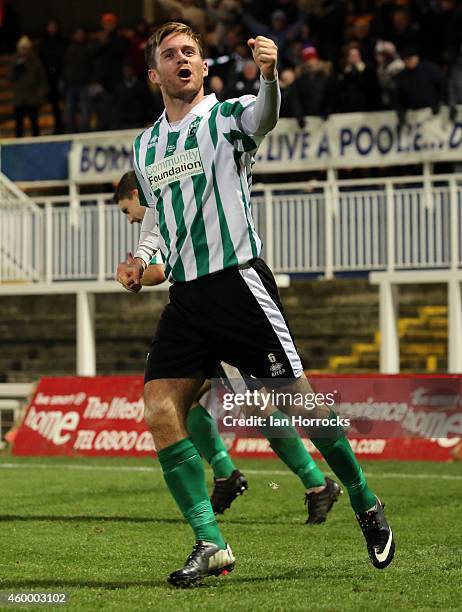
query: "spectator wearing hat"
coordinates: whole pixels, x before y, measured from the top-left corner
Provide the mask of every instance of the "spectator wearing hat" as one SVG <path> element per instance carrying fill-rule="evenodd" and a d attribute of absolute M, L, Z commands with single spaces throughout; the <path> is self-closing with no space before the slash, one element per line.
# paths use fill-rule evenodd
<path fill-rule="evenodd" d="M 102 86 L 106 92 L 112 92 L 115 86 L 122 78 L 122 67 L 128 53 L 128 46 L 126 40 L 117 32 L 118 18 L 114 13 L 104 13 L 101 18 L 101 29 L 98 33 L 98 43 L 95 52 L 95 61 L 96 79 Z"/>
<path fill-rule="evenodd" d="M 434 115 L 438 113 L 441 104 L 447 101 L 447 90 L 444 76 L 440 68 L 434 63 L 421 59 L 415 47 L 407 47 L 401 52 L 405 67 L 396 77 L 396 84 L 395 107 L 400 125 L 404 124 L 406 119 L 406 111 L 430 107 Z"/>
<path fill-rule="evenodd" d="M 26 36 L 22 36 L 17 43 L 17 54 L 9 70 L 9 79 L 13 85 L 13 101 L 15 121 L 15 129 L 17 137 L 22 137 L 24 130 L 24 119 L 27 115 L 29 119 L 33 136 L 39 136 L 38 114 L 40 105 L 45 102 L 48 90 L 45 70 L 42 63 L 35 55 L 32 48 L 32 41 Z"/>
<path fill-rule="evenodd" d="M 116 111 L 113 93 L 115 87 L 122 79 L 123 65 L 129 54 L 129 46 L 127 40 L 120 35 L 117 28 L 118 24 L 118 17 L 113 13 L 104 13 L 101 18 L 101 29 L 98 33 L 98 41 L 95 51 L 93 82 L 90 87 L 90 105 L 92 113 L 96 120 L 96 130 L 113 130 L 116 122 Z"/>
<path fill-rule="evenodd" d="M 337 80 L 335 97 L 336 105 L 337 112 L 368 112 L 376 110 L 380 107 L 380 90 L 374 70 L 363 61 L 359 46 L 355 43 L 351 43 L 344 48 L 343 70 L 338 76 Z"/>
<path fill-rule="evenodd" d="M 310 46 L 304 48 L 302 52 L 302 64 L 299 70 L 299 75 L 296 79 L 292 87 L 292 94 L 290 98 L 291 115 L 296 118 L 298 123 L 302 129 L 305 125 L 305 116 L 320 116 L 325 118 L 330 114 L 333 95 L 334 83 L 327 65 L 320 60 L 316 48 Z"/>

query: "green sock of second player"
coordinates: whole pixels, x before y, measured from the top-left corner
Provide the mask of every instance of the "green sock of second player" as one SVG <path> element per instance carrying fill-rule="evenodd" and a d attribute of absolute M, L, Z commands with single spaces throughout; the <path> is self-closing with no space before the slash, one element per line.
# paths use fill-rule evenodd
<path fill-rule="evenodd" d="M 322 433 L 322 437 L 311 437 L 312 441 L 321 453 L 332 470 L 346 488 L 348 492 L 351 505 L 355 513 L 361 513 L 372 508 L 376 502 L 376 497 L 369 487 L 365 477 L 342 427 L 341 426 L 323 428 Z M 331 419 L 336 417 L 335 413 L 331 411 L 330 416 Z"/>
<path fill-rule="evenodd" d="M 305 447 L 297 431 L 291 424 L 278 426 L 265 426 L 261 428 L 262 434 L 269 440 L 271 448 L 278 456 L 291 470 L 295 474 L 299 477 L 306 489 L 316 488 L 325 485 L 325 479 L 323 474 Z M 287 420 L 287 415 L 277 409 L 272 415 L 273 419 L 278 419 L 282 421 Z"/>
<path fill-rule="evenodd" d="M 205 408 L 199 404 L 191 409 L 188 414 L 186 421 L 186 427 L 194 443 L 201 454 L 212 468 L 215 478 L 228 478 L 236 468 L 226 449 L 225 445 L 219 435 L 216 423 Z"/>

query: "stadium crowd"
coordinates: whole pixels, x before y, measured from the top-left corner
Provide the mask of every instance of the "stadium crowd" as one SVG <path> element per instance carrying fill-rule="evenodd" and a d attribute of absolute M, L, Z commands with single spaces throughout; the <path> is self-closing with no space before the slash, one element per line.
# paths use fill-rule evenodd
<path fill-rule="evenodd" d="M 248 37 L 260 34 L 272 38 L 279 46 L 279 69 L 282 98 L 281 117 L 294 117 L 303 128 L 306 116 L 328 117 L 332 113 L 395 109 L 402 124 L 407 110 L 430 107 L 435 115 L 442 104 L 450 104 L 452 119 L 456 117 L 456 105 L 462 103 L 462 1 L 455 0 L 155 0 L 155 23 L 151 24 L 140 18 L 133 28 L 119 23 L 117 15 L 109 12 L 101 16 L 101 29 L 90 32 L 78 26 L 69 36 L 64 35 L 57 20 L 51 19 L 42 38 L 34 42 L 24 33 L 16 43 L 16 54 L 9 73 L 12 88 L 17 137 L 23 135 L 24 117 L 29 116 L 33 134 L 39 134 L 38 111 L 45 101 L 51 103 L 56 133 L 141 127 L 152 122 L 163 109 L 160 92 L 148 85 L 143 54 L 146 42 L 155 27 L 168 20 L 186 22 L 203 35 L 210 70 L 206 88 L 220 99 L 258 92 L 258 72 L 246 42 Z"/>

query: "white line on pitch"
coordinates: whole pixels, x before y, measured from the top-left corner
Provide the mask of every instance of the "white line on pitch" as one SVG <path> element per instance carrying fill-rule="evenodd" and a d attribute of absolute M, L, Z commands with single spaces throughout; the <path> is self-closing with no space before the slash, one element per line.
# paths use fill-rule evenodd
<path fill-rule="evenodd" d="M 81 471 L 98 471 L 121 472 L 143 472 L 152 473 L 161 472 L 161 469 L 157 467 L 139 466 L 104 466 L 77 464 L 64 464 L 32 463 L 0 463 L 0 469 L 48 469 L 55 470 L 59 469 Z M 403 473 L 387 474 L 371 471 L 367 472 L 367 475 L 374 478 L 393 479 L 425 479 L 462 480 L 462 475 L 436 474 L 429 474 L 423 473 L 415 474 Z M 246 469 L 245 474 L 287 476 L 293 474 L 289 471 L 283 470 L 250 469 Z"/>

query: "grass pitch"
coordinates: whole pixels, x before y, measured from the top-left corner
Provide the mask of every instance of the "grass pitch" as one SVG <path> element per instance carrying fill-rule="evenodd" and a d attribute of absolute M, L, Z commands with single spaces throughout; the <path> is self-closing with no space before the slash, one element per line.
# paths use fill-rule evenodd
<path fill-rule="evenodd" d="M 157 463 L 153 460 L 16 458 L 0 457 L 0 592 L 67 592 L 70 602 L 63 606 L 22 606 L 0 604 L 0 609 L 88 611 L 204 610 L 281 611 L 295 610 L 342 611 L 462 609 L 462 465 L 454 464 L 379 462 L 363 463 L 373 489 L 383 498 L 398 546 L 394 563 L 382 572 L 370 565 L 363 539 L 344 493 L 324 525 L 309 527 L 304 524 L 303 487 L 293 475 L 277 460 L 236 461 L 249 478 L 249 491 L 219 520 L 237 558 L 236 569 L 229 576 L 207 579 L 199 589 L 175 590 L 164 581 L 169 572 L 179 567 L 191 550 L 193 537 L 168 494 Z"/>

